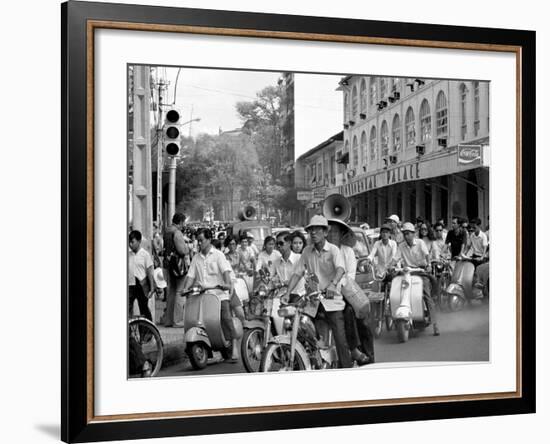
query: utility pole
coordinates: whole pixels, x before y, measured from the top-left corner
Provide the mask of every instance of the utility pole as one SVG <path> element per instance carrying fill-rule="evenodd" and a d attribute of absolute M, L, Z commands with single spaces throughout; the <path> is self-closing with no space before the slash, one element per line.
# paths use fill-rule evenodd
<path fill-rule="evenodd" d="M 150 241 L 152 236 L 152 194 L 151 151 L 150 100 L 150 68 L 146 66 L 135 66 L 133 71 L 134 81 L 134 96 L 133 101 L 134 105 L 133 122 L 134 133 L 132 150 L 133 160 L 132 210 L 133 220 L 133 229 L 138 230 Z"/>

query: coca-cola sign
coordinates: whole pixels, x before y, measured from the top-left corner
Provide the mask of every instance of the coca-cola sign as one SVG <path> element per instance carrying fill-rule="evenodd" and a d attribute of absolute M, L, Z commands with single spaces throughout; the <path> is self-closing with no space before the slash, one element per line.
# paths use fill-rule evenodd
<path fill-rule="evenodd" d="M 458 145 L 458 164 L 467 164 L 469 165 L 474 164 L 481 164 L 481 145 Z"/>

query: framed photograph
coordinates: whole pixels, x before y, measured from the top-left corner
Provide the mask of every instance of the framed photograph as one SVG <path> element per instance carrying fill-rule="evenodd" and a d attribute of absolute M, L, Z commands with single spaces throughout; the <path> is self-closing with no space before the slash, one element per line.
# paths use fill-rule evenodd
<path fill-rule="evenodd" d="M 527 31 L 68 1 L 62 5 L 62 440 L 69 443 L 527 413 L 535 413 L 535 243 L 535 176 L 535 32 Z"/>

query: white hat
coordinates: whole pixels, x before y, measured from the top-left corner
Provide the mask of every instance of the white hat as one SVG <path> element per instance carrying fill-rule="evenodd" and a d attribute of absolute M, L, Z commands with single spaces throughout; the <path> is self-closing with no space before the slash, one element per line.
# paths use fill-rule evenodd
<path fill-rule="evenodd" d="M 391 220 L 397 223 L 401 222 L 400 221 L 399 217 L 398 216 L 394 214 L 385 219 L 387 220 Z"/>
<path fill-rule="evenodd" d="M 165 279 L 164 276 L 162 268 L 159 267 L 154 270 L 153 275 L 155 283 L 158 288 L 163 289 L 167 287 L 167 284 Z"/>
<path fill-rule="evenodd" d="M 407 223 L 404 223 L 402 228 L 401 229 L 402 232 L 415 232 L 415 229 L 413 224 L 409 222 L 405 222 Z"/>
<path fill-rule="evenodd" d="M 328 222 L 326 218 L 324 216 L 320 215 L 315 215 L 311 218 L 310 222 L 305 228 L 306 232 L 309 228 L 316 226 L 319 226 L 324 227 L 328 229 Z"/>

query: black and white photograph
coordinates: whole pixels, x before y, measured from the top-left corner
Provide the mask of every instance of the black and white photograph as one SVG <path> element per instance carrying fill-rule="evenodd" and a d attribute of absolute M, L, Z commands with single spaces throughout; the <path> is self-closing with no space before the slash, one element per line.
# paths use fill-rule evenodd
<path fill-rule="evenodd" d="M 489 267 L 490 233 L 490 80 L 404 77 L 378 74 L 335 74 L 127 64 L 127 168 L 127 178 L 128 294 L 128 375 L 129 379 L 346 369 L 358 372 L 378 368 L 491 362 Z"/>

